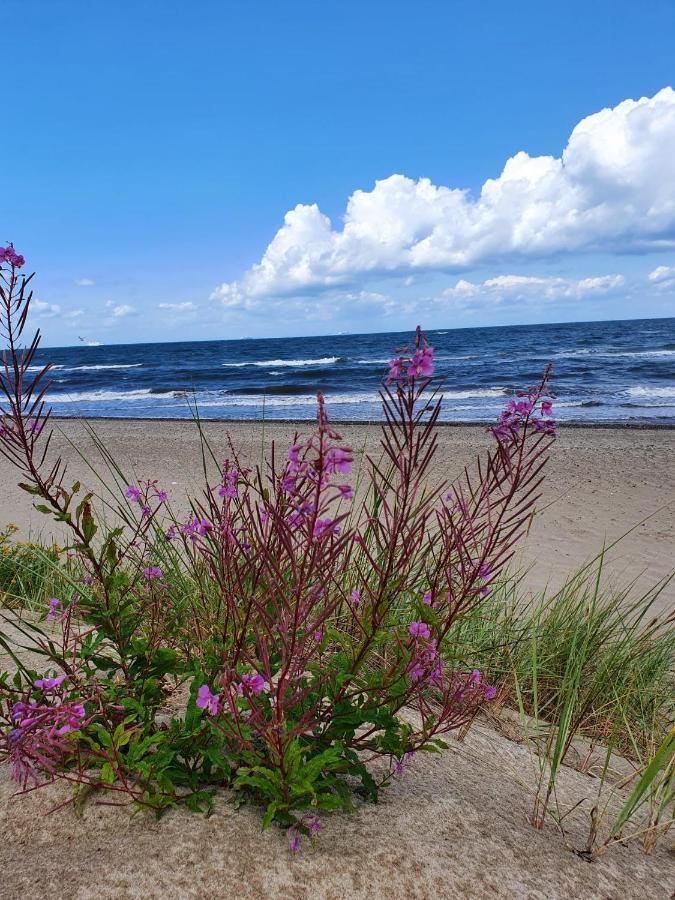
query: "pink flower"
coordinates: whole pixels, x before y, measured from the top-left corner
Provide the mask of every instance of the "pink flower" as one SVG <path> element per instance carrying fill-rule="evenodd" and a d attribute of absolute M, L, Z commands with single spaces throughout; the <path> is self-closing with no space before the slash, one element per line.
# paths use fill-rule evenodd
<path fill-rule="evenodd" d="M 431 591 L 426 591 L 423 595 L 423 603 L 430 606 L 433 606 L 433 595 Z"/>
<path fill-rule="evenodd" d="M 67 722 L 57 730 L 57 734 L 61 736 L 71 731 L 76 730 L 80 727 L 81 721 L 85 716 L 85 710 L 83 704 L 79 703 L 75 703 L 69 707 L 64 707 L 64 710 L 67 710 Z"/>
<path fill-rule="evenodd" d="M 232 470 L 223 472 L 223 482 L 218 488 L 218 493 L 221 498 L 228 497 L 232 499 L 237 497 L 237 482 L 239 474 L 237 470 Z"/>
<path fill-rule="evenodd" d="M 428 378 L 432 376 L 434 371 L 433 354 L 433 348 L 429 347 L 425 347 L 417 350 L 413 355 L 407 370 L 407 374 L 409 378 L 414 378 L 421 377 Z"/>
<path fill-rule="evenodd" d="M 298 833 L 294 833 L 290 838 L 289 843 L 289 848 L 291 852 L 298 852 L 299 848 L 300 840 Z"/>
<path fill-rule="evenodd" d="M 495 687 L 491 685 L 486 685 L 484 688 L 484 696 L 486 700 L 491 701 L 495 699 L 497 692 Z"/>
<path fill-rule="evenodd" d="M 293 492 L 296 487 L 296 474 L 290 473 L 284 476 L 282 480 L 282 486 L 283 490 L 289 493 Z"/>
<path fill-rule="evenodd" d="M 419 681 L 423 677 L 424 673 L 424 668 L 423 664 L 419 661 L 415 661 L 409 670 L 409 675 L 414 682 Z"/>
<path fill-rule="evenodd" d="M 47 621 L 53 621 L 56 617 L 59 607 L 61 607 L 61 602 L 58 598 L 52 597 L 49 601 L 48 606 Z"/>
<path fill-rule="evenodd" d="M 156 495 L 156 498 L 160 505 L 166 502 L 168 497 L 167 492 L 164 490 L 159 490 Z"/>
<path fill-rule="evenodd" d="M 396 761 L 394 768 L 394 773 L 399 776 L 403 775 L 405 768 L 405 764 L 411 760 L 413 756 L 413 752 L 406 752 L 402 759 Z"/>
<path fill-rule="evenodd" d="M 240 685 L 242 689 L 246 689 L 254 694 L 260 694 L 265 688 L 265 681 L 262 675 L 258 673 L 251 674 L 246 673 L 241 676 Z"/>
<path fill-rule="evenodd" d="M 353 499 L 353 491 L 352 486 L 344 484 L 346 485 L 339 485 L 338 490 L 342 499 L 349 500 Z"/>
<path fill-rule="evenodd" d="M 437 687 L 442 687 L 443 681 L 443 672 L 444 664 L 442 659 L 438 658 L 428 677 L 428 683 Z"/>
<path fill-rule="evenodd" d="M 556 434 L 556 422 L 552 419 L 543 420 L 537 418 L 534 422 L 535 430 L 538 432 L 553 436 Z"/>
<path fill-rule="evenodd" d="M 141 493 L 138 487 L 133 485 L 128 485 L 125 491 L 125 496 L 129 499 L 135 502 L 141 502 Z"/>
<path fill-rule="evenodd" d="M 388 363 L 389 369 L 387 381 L 395 381 L 401 378 L 403 367 L 403 360 L 400 358 L 391 358 Z"/>
<path fill-rule="evenodd" d="M 430 639 L 430 630 L 428 625 L 423 622 L 414 622 L 416 621 L 410 623 L 408 630 L 409 634 L 413 637 L 419 637 L 425 639 Z"/>
<path fill-rule="evenodd" d="M 288 455 L 289 464 L 288 469 L 291 474 L 298 472 L 299 466 L 299 455 L 302 449 L 302 444 L 294 444 L 289 448 Z"/>
<path fill-rule="evenodd" d="M 334 524 L 333 519 L 329 518 L 317 519 L 314 525 L 313 532 L 313 537 L 320 537 L 326 534 L 330 534 L 339 535 L 340 531 L 340 527 Z"/>
<path fill-rule="evenodd" d="M 218 695 L 212 693 L 208 685 L 203 683 L 198 690 L 196 700 L 196 705 L 198 708 L 206 710 L 208 715 L 216 715 L 218 711 L 219 700 Z"/>
<path fill-rule="evenodd" d="M 361 598 L 359 589 L 354 589 L 351 593 L 351 599 L 355 606 L 359 603 Z"/>
<path fill-rule="evenodd" d="M 307 823 L 308 832 L 310 837 L 313 838 L 320 830 L 322 826 L 320 820 L 316 817 L 312 817 Z"/>
<path fill-rule="evenodd" d="M 349 474 L 352 464 L 351 448 L 333 448 L 326 453 L 325 468 L 326 473 L 332 473 Z"/>
<path fill-rule="evenodd" d="M 318 642 L 320 643 L 323 639 L 323 632 L 321 629 L 317 629 L 314 633 L 314 639 Z"/>
<path fill-rule="evenodd" d="M 143 573 L 147 581 L 150 581 L 154 579 L 159 579 L 163 577 L 163 572 L 159 567 L 155 566 L 152 566 L 144 568 Z"/>
<path fill-rule="evenodd" d="M 34 687 L 40 689 L 47 690 L 52 689 L 61 685 L 67 676 L 63 674 L 52 678 L 43 678 L 39 679 L 34 682 Z"/>
<path fill-rule="evenodd" d="M 20 268 L 24 265 L 25 261 L 24 257 L 21 255 L 16 253 L 12 244 L 10 243 L 6 248 L 0 248 L 0 263 L 7 261 L 13 268 Z"/>
<path fill-rule="evenodd" d="M 552 414 L 552 403 L 550 400 L 546 399 L 541 402 L 541 412 L 543 416 L 550 417 Z"/>

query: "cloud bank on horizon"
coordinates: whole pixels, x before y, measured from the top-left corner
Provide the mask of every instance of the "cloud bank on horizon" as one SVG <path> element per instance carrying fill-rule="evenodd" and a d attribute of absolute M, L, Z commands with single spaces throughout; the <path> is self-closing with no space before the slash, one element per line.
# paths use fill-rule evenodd
<path fill-rule="evenodd" d="M 574 279 L 554 276 L 499 274 L 478 281 L 463 279 L 425 299 L 411 289 L 420 275 L 464 273 L 481 268 L 530 266 L 552 258 L 664 253 L 675 251 L 675 91 L 667 86 L 652 97 L 624 101 L 580 120 L 560 156 L 531 156 L 522 150 L 506 161 L 500 176 L 486 180 L 476 198 L 467 190 L 395 174 L 377 181 L 371 190 L 355 190 L 348 200 L 340 229 L 314 204 L 300 204 L 285 214 L 284 222 L 258 261 L 237 280 L 221 284 L 211 294 L 230 314 L 262 312 L 281 304 L 300 315 L 331 318 L 349 308 L 380 308 L 384 313 L 414 311 L 416 302 L 431 309 L 450 304 L 460 308 L 482 303 L 529 302 L 536 299 L 579 299 L 629 290 L 625 275 L 612 273 Z M 660 265 L 640 281 L 655 289 L 675 289 L 675 267 Z M 366 289 L 379 279 L 395 285 L 399 295 L 394 301 L 386 291 Z"/>

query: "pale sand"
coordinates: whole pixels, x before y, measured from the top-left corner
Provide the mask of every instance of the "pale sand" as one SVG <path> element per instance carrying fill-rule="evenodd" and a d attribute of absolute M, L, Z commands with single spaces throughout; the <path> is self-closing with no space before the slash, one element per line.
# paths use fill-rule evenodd
<path fill-rule="evenodd" d="M 181 809 L 168 812 L 160 821 L 146 814 L 131 818 L 129 809 L 97 804 L 110 798 L 100 795 L 89 798 L 80 818 L 66 805 L 70 792 L 65 784 L 48 785 L 19 797 L 5 767 L 0 770 L 0 893 L 1 900 L 125 900 L 129 898 L 231 898 L 235 900 L 341 900 L 346 897 L 379 900 L 483 900 L 488 897 L 509 900 L 671 900 L 675 889 L 672 837 L 661 840 L 651 857 L 644 854 L 638 841 L 612 849 L 591 864 L 574 852 L 586 847 L 591 809 L 596 801 L 604 758 L 598 753 L 588 775 L 564 766 L 557 780 L 557 802 L 564 817 L 564 836 L 551 822 L 540 832 L 528 824 L 538 772 L 537 756 L 525 744 L 506 739 L 519 734 L 512 715 L 499 720 L 477 721 L 463 742 L 449 737 L 449 749 L 438 755 L 419 754 L 382 794 L 379 804 L 358 804 L 354 813 L 321 814 L 323 827 L 313 848 L 306 842 L 297 857 L 289 852 L 286 835 L 276 827 L 260 832 L 260 811 L 247 807 L 235 811 L 228 791 L 217 792 L 213 814 L 207 818 Z M 613 783 L 632 771 L 629 762 L 612 757 L 607 781 Z M 4 623 L 7 636 L 26 644 L 12 624 Z M 23 651 L 25 663 L 40 667 L 36 653 Z M 625 790 L 609 798 L 615 814 Z M 12 668 L 11 658 L 0 653 L 0 669 Z"/>
<path fill-rule="evenodd" d="M 527 823 L 536 771 L 535 759 L 523 744 L 513 743 L 482 722 L 461 743 L 451 740 L 451 749 L 438 756 L 420 754 L 375 806 L 361 806 L 354 815 L 327 815 L 315 848 L 291 856 L 284 835 L 275 827 L 261 834 L 259 812 L 250 809 L 234 810 L 225 791 L 218 794 L 214 813 L 209 819 L 181 810 L 169 812 L 160 822 L 142 816 L 131 820 L 128 811 L 89 803 L 79 819 L 67 808 L 45 815 L 67 796 L 65 786 L 51 786 L 14 800 L 6 768 L 0 774 L 0 897 L 10 900 L 29 898 L 239 898 L 351 898 L 480 900 L 490 898 L 541 900 L 670 898 L 675 890 L 671 837 L 658 845 L 653 857 L 646 857 L 637 844 L 616 848 L 591 865 L 570 849 L 583 847 L 599 780 L 567 768 L 560 775 L 558 799 L 562 810 L 584 801 L 565 821 L 566 839 L 551 824 L 539 833 Z M 666 574 L 672 565 L 675 431 L 563 429 L 554 452 L 544 502 L 557 501 L 538 516 L 528 538 L 525 559 L 536 562 L 529 584 L 555 583 L 609 540 L 670 502 L 671 507 L 658 513 L 628 536 L 614 555 L 612 568 L 617 578 L 635 577 L 646 568 L 645 585 Z M 194 429 L 181 423 L 105 422 L 96 426 L 115 456 L 126 459 L 139 477 L 159 477 L 177 499 L 199 480 Z M 479 428 L 441 428 L 437 471 L 453 475 L 489 440 Z M 28 496 L 14 488 L 14 474 L 2 462 L 0 472 L 3 506 L 0 519 L 17 521 L 24 529 L 44 519 L 27 515 Z M 260 425 L 228 425 L 241 451 L 253 460 L 261 455 Z M 345 436 L 356 446 L 375 441 L 372 429 L 344 427 Z M 284 448 L 293 434 L 291 425 L 267 425 L 267 440 L 272 432 Z M 85 451 L 88 446 L 81 425 L 66 422 L 63 429 Z M 224 425 L 209 425 L 206 431 L 224 453 Z M 72 464 L 71 476 L 94 486 L 84 464 Z M 672 607 L 671 590 L 661 604 Z"/>
<path fill-rule="evenodd" d="M 675 429 L 561 428 L 551 454 L 547 479 L 537 515 L 518 559 L 522 565 L 531 567 L 525 583 L 529 588 L 558 587 L 571 573 L 628 530 L 635 529 L 611 551 L 607 572 L 619 587 L 638 578 L 637 589 L 646 590 L 675 569 Z M 200 488 L 201 466 L 196 428 L 190 422 L 96 421 L 95 428 L 124 470 L 142 478 L 159 478 L 178 508 L 185 508 L 186 491 Z M 225 455 L 227 430 L 245 461 L 255 464 L 274 438 L 282 455 L 291 441 L 296 425 L 266 422 L 243 423 L 208 423 L 204 428 L 218 456 Z M 439 446 L 432 477 L 454 478 L 491 440 L 481 426 L 440 427 Z M 16 475 L 5 460 L 0 457 L 0 525 L 13 520 L 25 534 L 47 528 L 45 517 L 31 510 L 30 497 L 16 487 Z M 61 420 L 54 445 L 70 459 L 70 480 L 80 479 L 87 486 L 96 487 L 96 479 L 66 444 L 65 435 L 93 460 L 96 456 L 81 422 Z M 377 451 L 379 428 L 366 425 L 346 425 L 340 430 L 356 450 Z M 673 579 L 658 599 L 661 611 L 675 608 L 675 583 Z M 306 432 L 308 422 L 296 427 Z"/>

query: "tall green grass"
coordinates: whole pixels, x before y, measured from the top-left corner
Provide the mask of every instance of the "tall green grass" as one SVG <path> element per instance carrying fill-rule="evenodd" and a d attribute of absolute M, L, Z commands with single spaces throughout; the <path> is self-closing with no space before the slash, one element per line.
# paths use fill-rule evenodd
<path fill-rule="evenodd" d="M 453 633 L 453 653 L 457 662 L 480 668 L 499 689 L 502 702 L 556 727 L 559 743 L 558 755 L 564 757 L 576 735 L 614 745 L 623 753 L 639 761 L 650 754 L 666 733 L 675 711 L 675 615 L 657 617 L 656 609 L 668 579 L 636 597 L 633 586 L 620 590 L 610 589 L 604 577 L 602 556 L 594 564 L 571 576 L 559 590 L 523 599 L 522 578 L 506 579 L 492 591 L 491 598 L 479 610 L 460 619 Z"/>

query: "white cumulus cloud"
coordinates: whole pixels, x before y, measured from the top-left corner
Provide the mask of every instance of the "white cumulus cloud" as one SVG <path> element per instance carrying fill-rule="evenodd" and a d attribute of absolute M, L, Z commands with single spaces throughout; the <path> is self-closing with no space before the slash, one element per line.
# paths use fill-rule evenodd
<path fill-rule="evenodd" d="M 183 302 L 171 303 L 167 302 L 159 303 L 157 308 L 164 310 L 175 312 L 181 312 L 192 311 L 196 309 L 196 305 L 190 301 Z"/>
<path fill-rule="evenodd" d="M 433 184 L 428 178 L 413 179 L 397 173 L 377 182 L 371 191 L 356 190 L 348 200 L 342 228 L 337 229 L 315 204 L 300 204 L 285 214 L 284 222 L 259 261 L 237 281 L 222 284 L 211 295 L 229 309 L 255 309 L 265 297 L 301 295 L 387 274 L 408 277 L 413 273 L 436 270 L 463 271 L 480 264 L 574 252 L 652 250 L 675 247 L 675 92 L 668 86 L 652 97 L 626 101 L 587 117 L 577 124 L 560 156 L 533 157 L 521 150 L 508 160 L 499 177 L 485 181 L 477 198 L 460 188 Z"/>
<path fill-rule="evenodd" d="M 648 274 L 649 281 L 656 285 L 657 288 L 669 288 L 675 286 L 675 266 L 660 265 Z"/>
<path fill-rule="evenodd" d="M 135 313 L 136 309 L 132 305 L 126 304 L 122 304 L 116 305 L 108 304 L 111 308 L 111 314 L 113 318 L 117 319 L 126 317 Z"/>
<path fill-rule="evenodd" d="M 91 279 L 84 277 L 76 279 L 75 283 L 77 286 L 84 287 L 94 286 L 95 282 Z"/>
<path fill-rule="evenodd" d="M 57 304 L 53 304 L 37 299 L 33 299 L 31 302 L 31 311 L 39 317 L 43 319 L 57 317 L 61 312 L 61 307 Z"/>
<path fill-rule="evenodd" d="M 437 302 L 442 304 L 443 300 L 456 301 L 459 306 L 471 306 L 478 300 L 494 303 L 519 301 L 528 302 L 563 300 L 576 300 L 609 294 L 624 287 L 627 281 L 623 275 L 616 274 L 576 279 L 513 275 L 499 275 L 477 283 L 461 279 L 453 286 L 442 292 Z"/>

